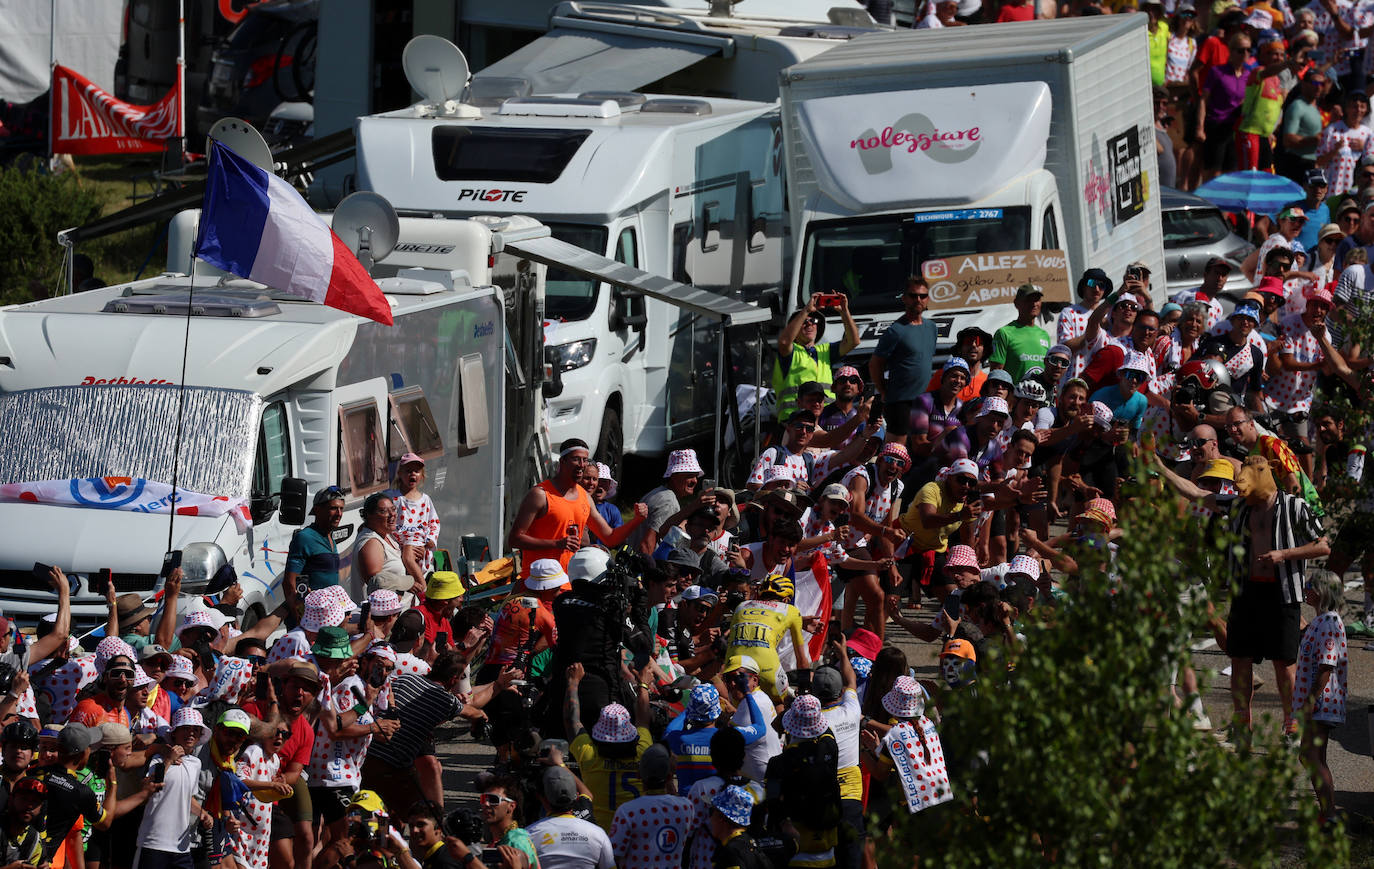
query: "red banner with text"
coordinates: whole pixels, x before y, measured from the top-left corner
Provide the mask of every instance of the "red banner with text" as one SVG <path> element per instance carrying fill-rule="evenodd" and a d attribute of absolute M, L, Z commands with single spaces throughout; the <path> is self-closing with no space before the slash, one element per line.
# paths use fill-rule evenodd
<path fill-rule="evenodd" d="M 51 131 L 52 152 L 84 155 L 159 152 L 166 148 L 166 140 L 178 136 L 178 89 L 174 86 L 156 105 L 140 106 L 123 102 L 74 71 L 59 65 L 54 67 Z"/>

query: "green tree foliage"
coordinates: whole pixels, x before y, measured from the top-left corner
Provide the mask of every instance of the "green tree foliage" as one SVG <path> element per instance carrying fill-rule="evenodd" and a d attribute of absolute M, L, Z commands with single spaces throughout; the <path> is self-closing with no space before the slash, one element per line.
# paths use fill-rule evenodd
<path fill-rule="evenodd" d="M 1206 634 L 1204 603 L 1181 603 L 1181 592 L 1202 579 L 1214 596 L 1222 584 L 1224 540 L 1219 530 L 1179 513 L 1172 498 L 1156 488 L 1136 488 L 1121 510 L 1122 539 L 1114 563 L 1119 582 L 1090 567 L 1070 585 L 1070 599 L 1053 610 L 1038 606 L 1017 625 L 1027 638 L 1023 648 L 982 663 L 976 689 L 943 693 L 941 725 L 955 801 L 914 816 L 902 815 L 895 836 L 879 840 L 882 866 L 911 865 L 914 854 L 923 866 L 982 867 L 1035 865 L 1184 867 L 1277 864 L 1282 847 L 1302 849 L 1309 865 L 1345 865 L 1345 837 L 1319 831 L 1316 805 L 1296 747 L 1279 742 L 1278 728 L 1257 723 L 1253 747 L 1239 751 L 1193 729 L 1188 715 L 1174 706 L 1168 689 L 1172 667 L 1188 661 L 1191 639 Z M 1074 553 L 1081 566 L 1096 560 L 1086 549 Z"/>
<path fill-rule="evenodd" d="M 96 216 L 99 210 L 98 197 L 82 188 L 74 174 L 52 176 L 31 168 L 0 168 L 0 249 L 3 253 L 4 268 L 0 270 L 0 304 L 21 303 L 48 296 L 58 284 L 62 260 L 62 250 L 55 240 L 57 231 L 81 225 Z"/>

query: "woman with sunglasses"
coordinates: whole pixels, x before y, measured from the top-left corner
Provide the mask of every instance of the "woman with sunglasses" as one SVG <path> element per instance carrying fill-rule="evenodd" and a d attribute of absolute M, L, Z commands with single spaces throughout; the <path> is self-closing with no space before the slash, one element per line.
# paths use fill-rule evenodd
<path fill-rule="evenodd" d="M 1103 387 L 1091 396 L 1091 401 L 1104 403 L 1112 412 L 1115 420 L 1125 422 L 1134 436 L 1139 432 L 1148 403 L 1143 390 L 1149 376 L 1145 354 L 1133 350 L 1127 352 L 1121 367 L 1117 385 Z"/>

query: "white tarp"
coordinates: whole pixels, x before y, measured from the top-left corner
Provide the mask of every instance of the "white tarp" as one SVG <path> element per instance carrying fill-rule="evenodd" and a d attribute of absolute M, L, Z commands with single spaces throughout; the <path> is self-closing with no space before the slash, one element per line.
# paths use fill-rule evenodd
<path fill-rule="evenodd" d="M 57 24 L 56 61 L 82 74 L 104 90 L 113 91 L 114 69 L 119 50 L 124 3 L 113 0 L 58 0 L 52 5 L 47 0 L 0 0 L 0 99 L 24 104 L 46 92 L 50 85 L 50 23 L 52 6 L 56 6 Z"/>

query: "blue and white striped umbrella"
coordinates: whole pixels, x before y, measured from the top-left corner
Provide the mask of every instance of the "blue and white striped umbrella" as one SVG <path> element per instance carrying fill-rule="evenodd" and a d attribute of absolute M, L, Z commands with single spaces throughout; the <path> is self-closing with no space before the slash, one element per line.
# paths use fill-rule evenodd
<path fill-rule="evenodd" d="M 1195 194 L 1211 202 L 1226 211 L 1249 211 L 1261 214 L 1275 214 L 1287 203 L 1304 198 L 1305 192 L 1301 186 L 1285 177 L 1255 170 L 1248 170 L 1223 174 L 1202 185 L 1195 190 Z"/>

